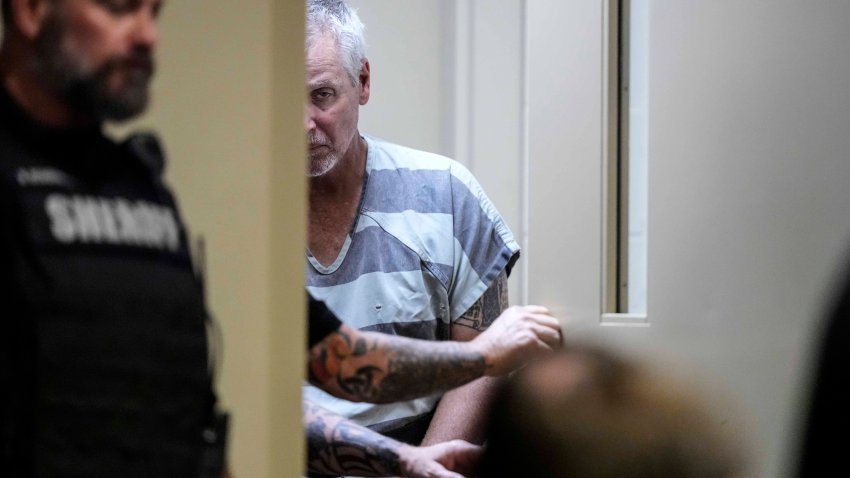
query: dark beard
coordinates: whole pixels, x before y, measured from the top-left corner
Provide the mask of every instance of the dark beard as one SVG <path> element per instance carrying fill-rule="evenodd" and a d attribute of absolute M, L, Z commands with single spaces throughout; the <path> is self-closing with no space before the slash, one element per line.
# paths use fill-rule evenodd
<path fill-rule="evenodd" d="M 51 88 L 59 94 L 74 111 L 97 120 L 125 120 L 136 116 L 144 111 L 148 103 L 149 95 L 149 83 L 155 70 L 151 52 L 146 49 L 134 51 L 129 57 L 113 57 L 94 70 L 86 66 L 78 56 L 65 50 L 63 46 L 67 28 L 62 12 L 54 11 L 46 21 L 35 42 L 36 54 L 32 65 L 40 77 Z M 130 70 L 126 73 L 124 84 L 118 89 L 112 91 L 109 87 L 109 80 L 117 70 Z"/>

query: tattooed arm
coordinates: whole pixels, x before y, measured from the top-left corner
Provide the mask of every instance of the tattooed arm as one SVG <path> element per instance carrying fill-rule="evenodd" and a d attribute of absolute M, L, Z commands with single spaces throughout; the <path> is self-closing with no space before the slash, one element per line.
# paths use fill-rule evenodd
<path fill-rule="evenodd" d="M 383 403 L 413 398 L 451 389 L 486 375 L 502 375 L 528 360 L 557 346 L 559 342 L 558 323 L 545 308 L 537 306 L 513 307 L 496 321 L 494 326 L 471 342 L 440 342 L 417 340 L 379 333 L 358 331 L 343 325 L 309 350 L 309 382 L 336 396 L 353 401 L 365 401 Z"/>
<path fill-rule="evenodd" d="M 399 475 L 412 478 L 463 478 L 455 471 L 465 474 L 473 474 L 481 453 L 480 448 L 460 440 L 456 440 L 429 447 L 414 447 L 396 441 L 330 412 L 310 402 L 305 400 L 303 418 L 308 440 L 308 470 L 315 473 L 332 474 L 347 474 L 367 477 Z"/>
<path fill-rule="evenodd" d="M 370 332 L 360 332 L 343 325 L 338 330 L 310 350 L 309 365 L 309 381 L 337 397 L 355 401 L 366 401 L 376 403 L 384 403 L 418 397 L 456 387 L 484 375 L 487 365 L 483 353 L 467 344 L 448 342 L 437 343 Z"/>
<path fill-rule="evenodd" d="M 422 442 L 424 446 L 459 438 L 474 443 L 481 444 L 484 440 L 484 427 L 491 400 L 499 383 L 499 379 L 486 377 L 446 393 L 442 398 Z M 508 305 L 506 273 L 503 271 L 490 287 L 451 327 L 451 340 L 472 340 L 480 338 Z"/>

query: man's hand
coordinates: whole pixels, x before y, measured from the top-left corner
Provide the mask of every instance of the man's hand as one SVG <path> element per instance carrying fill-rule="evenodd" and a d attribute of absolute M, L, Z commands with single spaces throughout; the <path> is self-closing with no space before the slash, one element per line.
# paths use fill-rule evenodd
<path fill-rule="evenodd" d="M 404 444 L 357 424 L 305 400 L 303 417 L 308 443 L 308 471 L 336 475 L 342 474 L 367 477 L 394 476 L 400 475 L 409 478 L 461 478 L 474 475 L 482 454 L 482 448 L 461 440 L 454 440 L 430 446 L 416 447 Z"/>
<path fill-rule="evenodd" d="M 470 342 L 485 358 L 487 366 L 486 374 L 492 376 L 503 375 L 523 365 L 532 359 L 558 348 L 561 344 L 561 331 L 559 321 L 550 315 L 549 309 L 541 306 L 529 305 L 527 306 L 514 306 L 505 310 L 491 326 Z"/>
<path fill-rule="evenodd" d="M 404 446 L 399 451 L 399 457 L 403 476 L 409 478 L 461 478 L 465 476 L 474 476 L 483 451 L 481 447 L 476 446 L 462 440 L 453 440 L 432 445 L 420 447 Z"/>

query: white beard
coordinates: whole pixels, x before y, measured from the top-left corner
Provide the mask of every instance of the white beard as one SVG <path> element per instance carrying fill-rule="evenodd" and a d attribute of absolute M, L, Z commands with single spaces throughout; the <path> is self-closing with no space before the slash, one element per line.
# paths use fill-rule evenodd
<path fill-rule="evenodd" d="M 309 162 L 309 166 L 308 177 L 318 177 L 324 175 L 334 167 L 338 161 L 338 155 L 331 153 L 319 158 L 310 157 Z"/>

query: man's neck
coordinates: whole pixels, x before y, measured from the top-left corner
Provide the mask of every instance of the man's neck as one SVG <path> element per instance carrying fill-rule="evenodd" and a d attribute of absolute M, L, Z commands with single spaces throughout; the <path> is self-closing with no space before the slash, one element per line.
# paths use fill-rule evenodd
<path fill-rule="evenodd" d="M 366 160 L 368 152 L 366 142 L 357 134 L 355 142 L 345 156 L 339 160 L 338 164 L 323 176 L 310 178 L 308 245 L 309 250 L 320 263 L 326 266 L 330 265 L 338 256 L 357 215 L 364 182 Z"/>

